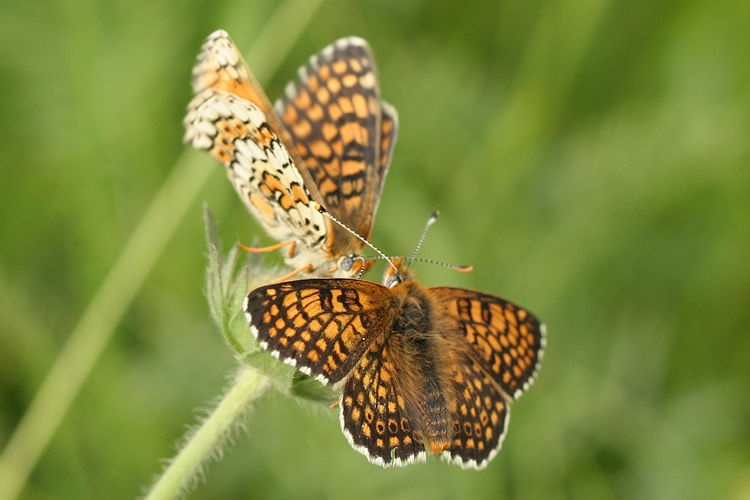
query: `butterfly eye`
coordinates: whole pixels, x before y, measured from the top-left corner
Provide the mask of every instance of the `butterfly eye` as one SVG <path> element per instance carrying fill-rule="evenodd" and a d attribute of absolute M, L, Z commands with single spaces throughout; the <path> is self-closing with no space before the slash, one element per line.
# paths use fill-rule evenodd
<path fill-rule="evenodd" d="M 348 255 L 343 257 L 342 257 L 339 262 L 339 267 L 342 271 L 346 272 L 350 272 L 352 269 L 354 263 L 354 259 L 352 256 Z"/>

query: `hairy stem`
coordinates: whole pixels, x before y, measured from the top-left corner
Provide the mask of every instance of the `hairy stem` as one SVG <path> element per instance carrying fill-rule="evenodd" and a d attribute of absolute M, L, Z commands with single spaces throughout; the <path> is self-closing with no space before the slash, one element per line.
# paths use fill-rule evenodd
<path fill-rule="evenodd" d="M 223 441 L 243 416 L 249 403 L 260 395 L 265 387 L 266 377 L 252 367 L 244 366 L 235 379 L 233 384 L 211 414 L 198 429 L 189 434 L 186 443 L 154 484 L 146 499 L 151 500 L 172 499 L 183 491 L 193 483 L 202 463 L 219 450 Z"/>
<path fill-rule="evenodd" d="M 112 335 L 160 255 L 213 169 L 207 166 L 203 156 L 194 151 L 186 151 L 178 160 L 170 175 L 159 190 L 77 324 L 0 456 L 0 500 L 15 498 L 23 488 L 29 476 Z M 313 15 L 322 0 L 289 0 L 279 5 L 268 21 L 250 51 L 250 59 L 261 81 L 271 75 Z"/>

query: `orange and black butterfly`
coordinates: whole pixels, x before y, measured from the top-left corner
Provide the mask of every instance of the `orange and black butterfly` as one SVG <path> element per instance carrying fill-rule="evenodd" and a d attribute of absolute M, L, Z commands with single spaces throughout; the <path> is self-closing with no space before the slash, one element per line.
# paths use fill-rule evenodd
<path fill-rule="evenodd" d="M 519 397 L 534 381 L 545 346 L 545 328 L 531 312 L 499 297 L 461 288 L 423 287 L 399 266 L 397 273 L 389 270 L 384 286 L 363 280 L 343 279 L 306 279 L 259 287 L 248 295 L 243 305 L 252 331 L 261 345 L 277 358 L 328 385 L 342 383 L 340 425 L 350 444 L 374 463 L 385 467 L 426 461 L 426 450 L 465 468 L 483 469 L 499 450 L 507 430 L 510 403 Z"/>
<path fill-rule="evenodd" d="M 270 235 L 282 242 L 268 249 L 290 245 L 287 263 L 298 269 L 316 275 L 351 277 L 369 266 L 360 254 L 364 244 L 356 237 L 320 214 L 312 205 L 317 202 L 356 233 L 369 240 L 397 134 L 398 123 L 396 110 L 380 98 L 375 62 L 367 42 L 357 37 L 342 38 L 322 50 L 299 69 L 297 78 L 287 85 L 285 96 L 273 107 L 226 31 L 218 30 L 209 36 L 203 46 L 193 70 L 194 97 L 187 108 L 185 141 L 200 149 L 207 150 L 226 167 L 228 176 L 242 200 Z"/>

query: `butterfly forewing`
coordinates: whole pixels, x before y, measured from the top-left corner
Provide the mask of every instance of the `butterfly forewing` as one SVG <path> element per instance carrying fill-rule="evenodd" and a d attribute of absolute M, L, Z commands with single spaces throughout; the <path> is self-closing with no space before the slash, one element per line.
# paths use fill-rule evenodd
<path fill-rule="evenodd" d="M 297 168 L 301 170 L 305 167 L 292 145 L 290 135 L 283 125 L 273 106 L 231 38 L 225 30 L 217 30 L 209 35 L 202 46 L 192 71 L 192 83 L 194 94 L 198 95 L 208 89 L 226 92 L 237 96 L 254 104 L 262 111 L 271 127 L 276 132 L 292 157 Z"/>
<path fill-rule="evenodd" d="M 255 81 L 250 70 L 236 46 L 227 33 L 223 30 L 217 30 L 207 37 L 198 55 L 192 71 L 192 84 L 194 94 L 199 94 L 207 89 L 220 90 L 236 95 L 257 105 L 265 114 L 270 104 L 266 95 Z"/>
<path fill-rule="evenodd" d="M 252 331 L 262 346 L 283 361 L 327 384 L 335 383 L 351 372 L 370 345 L 387 330 L 393 310 L 388 289 L 380 285 L 366 281 L 342 279 L 336 280 L 310 279 L 289 282 L 261 287 L 251 292 L 246 299 L 244 307 Z"/>
<path fill-rule="evenodd" d="M 320 193 L 323 205 L 337 218 L 363 237 L 369 238 L 397 132 L 397 117 L 395 109 L 380 100 L 375 62 L 367 42 L 358 37 L 347 37 L 339 40 L 312 57 L 298 72 L 298 78 L 287 86 L 285 97 L 276 103 L 276 107 Z M 348 233 L 341 233 L 337 246 L 341 247 L 351 243 Z"/>
<path fill-rule="evenodd" d="M 394 359 L 388 336 L 382 336 L 372 344 L 356 366 L 345 384 L 341 399 L 341 412 L 340 417 L 342 430 L 352 446 L 366 456 L 372 462 L 382 466 L 402 465 L 426 461 L 426 453 L 421 435 L 415 432 L 413 422 L 408 418 L 406 404 L 396 379 L 405 375 L 398 371 L 403 368 Z"/>
<path fill-rule="evenodd" d="M 461 332 L 472 348 L 476 359 L 482 367 L 510 397 L 517 398 L 533 383 L 543 353 L 545 342 L 544 325 L 530 312 L 512 303 L 491 295 L 464 289 L 441 287 L 429 288 L 435 299 L 445 310 L 448 315 L 457 320 Z"/>

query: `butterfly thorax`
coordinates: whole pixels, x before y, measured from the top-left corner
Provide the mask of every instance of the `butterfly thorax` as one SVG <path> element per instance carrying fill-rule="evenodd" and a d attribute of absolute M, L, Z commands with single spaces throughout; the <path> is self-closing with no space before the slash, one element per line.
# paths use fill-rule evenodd
<path fill-rule="evenodd" d="M 409 280 L 392 287 L 392 292 L 399 302 L 392 324 L 391 349 L 397 359 L 402 359 L 415 369 L 410 372 L 403 370 L 398 372 L 404 374 L 398 381 L 406 403 L 406 410 L 417 431 L 421 432 L 432 453 L 440 453 L 450 446 L 453 431 L 450 404 L 452 396 L 449 372 L 445 369 L 450 365 L 450 350 L 446 351 L 446 338 L 442 335 L 440 326 L 441 322 L 435 311 L 427 290 L 416 282 Z"/>

